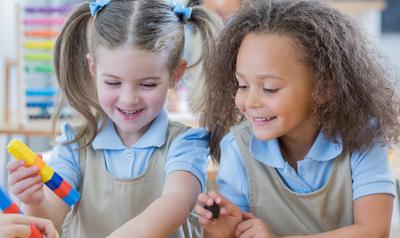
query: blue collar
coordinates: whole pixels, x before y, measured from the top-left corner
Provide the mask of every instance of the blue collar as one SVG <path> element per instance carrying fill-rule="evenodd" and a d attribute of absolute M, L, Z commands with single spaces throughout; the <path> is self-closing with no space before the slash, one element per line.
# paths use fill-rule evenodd
<path fill-rule="evenodd" d="M 143 136 L 130 148 L 140 148 L 157 147 L 161 147 L 165 143 L 168 126 L 168 115 L 165 109 L 162 109 L 160 113 L 154 120 Z M 122 142 L 116 130 L 113 122 L 108 118 L 107 119 L 105 126 L 96 136 L 92 143 L 93 149 L 98 150 L 96 149 L 117 150 L 122 150 L 127 148 Z"/>
<path fill-rule="evenodd" d="M 255 138 L 254 134 L 250 141 L 249 148 L 254 157 L 259 161 L 269 166 L 276 168 L 284 168 L 286 163 L 281 154 L 279 143 L 277 139 L 266 141 L 261 141 Z M 335 143 L 331 140 L 326 137 L 322 132 L 320 132 L 310 150 L 304 159 L 310 159 L 318 161 L 326 161 L 331 160 L 339 156 L 342 151 L 342 144 L 340 139 L 338 143 Z"/>

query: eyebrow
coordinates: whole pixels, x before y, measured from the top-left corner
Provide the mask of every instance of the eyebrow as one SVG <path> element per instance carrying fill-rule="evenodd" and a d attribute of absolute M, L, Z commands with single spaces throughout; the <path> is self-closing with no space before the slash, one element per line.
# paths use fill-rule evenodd
<path fill-rule="evenodd" d="M 118 79 L 120 78 L 116 76 L 111 74 L 105 73 L 100 74 L 103 76 L 111 77 L 112 78 Z"/>
<path fill-rule="evenodd" d="M 276 76 L 277 75 L 269 74 L 261 74 L 256 76 L 257 79 L 262 79 L 260 80 L 271 78 L 271 79 L 284 80 L 284 78 Z M 235 75 L 240 77 L 241 78 L 245 78 L 245 76 L 239 72 L 236 72 Z"/>
<path fill-rule="evenodd" d="M 148 77 L 138 79 L 140 80 L 161 80 L 161 78 L 157 76 L 150 76 Z M 116 79 L 120 79 L 120 77 L 110 74 L 106 73 L 103 73 L 102 76 L 105 76 L 110 77 Z"/>

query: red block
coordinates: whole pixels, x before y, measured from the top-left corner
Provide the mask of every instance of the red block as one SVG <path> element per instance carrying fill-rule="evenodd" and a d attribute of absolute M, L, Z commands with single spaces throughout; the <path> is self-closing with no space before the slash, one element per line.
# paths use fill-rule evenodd
<path fill-rule="evenodd" d="M 67 196 L 70 192 L 70 190 L 73 188 L 64 180 L 63 180 L 60 186 L 58 187 L 60 188 L 55 189 L 54 192 L 55 193 L 61 198 L 63 198 Z"/>
<path fill-rule="evenodd" d="M 5 213 L 13 214 L 17 214 L 21 213 L 21 212 L 18 206 L 14 203 L 12 203 L 9 207 L 2 211 Z"/>
<path fill-rule="evenodd" d="M 36 225 L 32 224 L 30 224 L 31 233 L 29 238 L 42 238 L 42 235 L 38 228 L 37 229 Z"/>

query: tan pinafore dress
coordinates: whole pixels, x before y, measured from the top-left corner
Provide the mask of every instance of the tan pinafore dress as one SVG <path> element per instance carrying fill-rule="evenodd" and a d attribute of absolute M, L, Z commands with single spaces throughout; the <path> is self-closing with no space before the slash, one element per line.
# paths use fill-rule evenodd
<path fill-rule="evenodd" d="M 168 130 L 165 143 L 162 147 L 155 150 L 152 155 L 147 168 L 141 176 L 129 179 L 119 179 L 114 177 L 106 171 L 104 154 L 103 150 L 95 150 L 90 146 L 86 147 L 80 154 L 80 166 L 82 177 L 82 184 L 79 189 L 81 193 L 81 199 L 67 216 L 63 226 L 62 238 L 101 238 L 105 237 L 139 214 L 155 200 L 160 197 L 165 181 L 165 171 L 164 173 L 165 162 L 169 147 L 174 138 L 186 131 L 187 127 L 179 123 L 173 122 L 169 122 Z M 197 237 L 201 237 L 201 228 L 194 214 L 191 214 L 186 223 L 181 226 L 178 230 L 169 236 L 170 238 Z M 154 226 L 156 223 L 148 225 Z"/>
<path fill-rule="evenodd" d="M 267 166 L 254 158 L 249 149 L 249 144 L 252 133 L 250 125 L 246 122 L 243 122 L 232 129 L 247 172 L 249 189 L 249 201 L 250 211 L 257 217 L 266 222 L 273 232 L 278 235 L 306 235 L 319 233 L 336 229 L 353 224 L 352 189 L 352 182 L 350 162 L 350 155 L 347 153 L 343 153 L 334 159 L 333 169 L 329 179 L 325 185 L 317 191 L 306 194 L 301 194 L 291 191 L 282 180 L 279 175 L 273 167 Z"/>

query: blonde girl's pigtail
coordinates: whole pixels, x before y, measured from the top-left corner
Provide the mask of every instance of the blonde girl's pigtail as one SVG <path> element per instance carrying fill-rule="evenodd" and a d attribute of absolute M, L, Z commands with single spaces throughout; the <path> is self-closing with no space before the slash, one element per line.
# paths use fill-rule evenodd
<path fill-rule="evenodd" d="M 192 13 L 190 19 L 188 19 L 188 23 L 193 26 L 196 32 L 199 33 L 201 40 L 201 53 L 199 61 L 194 64 L 195 65 L 200 62 L 201 67 L 198 80 L 194 81 L 193 85 L 191 86 L 192 90 L 190 102 L 190 106 L 193 112 L 200 115 L 204 114 L 204 106 L 207 101 L 205 97 L 207 94 L 205 86 L 206 75 L 205 72 L 209 72 L 213 66 L 213 58 L 216 53 L 216 42 L 220 28 L 222 27 L 222 22 L 218 19 L 216 15 L 199 6 L 194 6 L 192 9 Z M 210 132 L 210 146 L 213 147 L 218 146 L 219 142 L 214 140 L 219 137 L 214 137 L 214 130 L 219 128 L 215 128 L 207 122 L 204 117 L 200 117 L 200 126 L 206 127 Z M 218 160 L 216 155 L 214 158 Z"/>
<path fill-rule="evenodd" d="M 82 139 L 86 134 L 90 138 L 80 147 L 84 147 L 91 143 L 97 132 L 97 121 L 101 110 L 97 102 L 96 86 L 90 74 L 88 65 L 86 60 L 86 56 L 89 52 L 88 45 L 88 33 L 91 22 L 94 18 L 90 12 L 89 5 L 86 3 L 79 6 L 68 19 L 63 28 L 55 44 L 54 57 L 55 70 L 58 82 L 62 95 L 67 101 L 71 107 L 75 109 L 83 118 L 84 124 L 72 142 L 76 142 Z"/>

